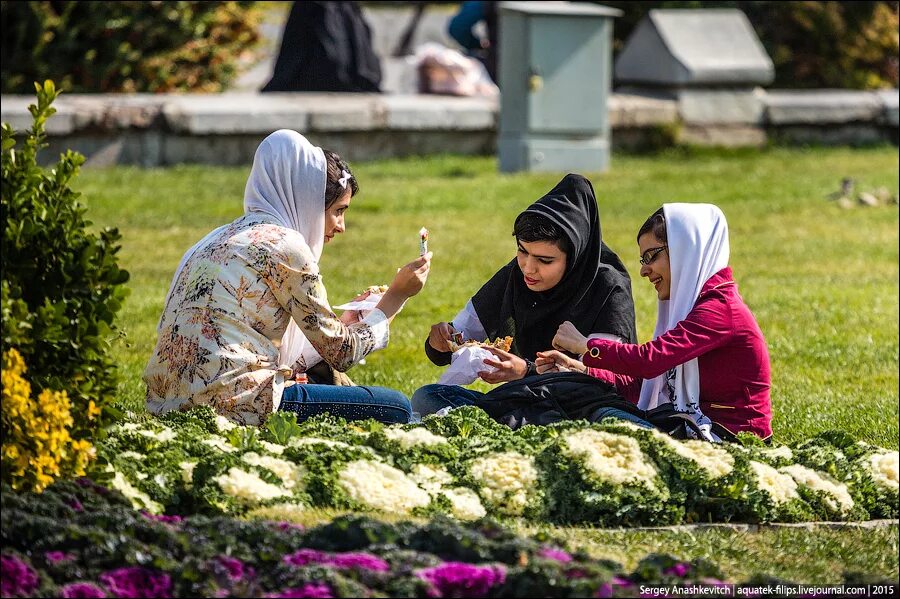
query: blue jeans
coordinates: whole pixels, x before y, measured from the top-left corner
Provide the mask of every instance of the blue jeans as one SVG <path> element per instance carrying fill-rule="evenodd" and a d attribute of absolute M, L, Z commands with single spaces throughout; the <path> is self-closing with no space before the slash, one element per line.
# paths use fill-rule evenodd
<path fill-rule="evenodd" d="M 461 386 L 453 385 L 431 384 L 419 388 L 414 393 L 411 400 L 413 410 L 422 415 L 432 414 L 446 407 L 457 407 L 469 405 L 474 405 L 477 400 L 484 396 L 483 392 L 474 391 Z"/>
<path fill-rule="evenodd" d="M 387 424 L 404 423 L 410 422 L 412 414 L 410 403 L 406 396 L 400 392 L 389 388 L 374 386 L 343 386 L 308 384 L 296 384 L 285 388 L 279 409 L 296 413 L 298 422 L 326 412 L 350 420 L 359 420 L 371 418 Z"/>
<path fill-rule="evenodd" d="M 654 426 L 645 420 L 624 410 L 613 407 L 604 407 L 598 409 L 591 414 L 589 421 L 598 423 L 605 418 L 614 418 L 627 421 L 648 429 L 653 429 Z"/>

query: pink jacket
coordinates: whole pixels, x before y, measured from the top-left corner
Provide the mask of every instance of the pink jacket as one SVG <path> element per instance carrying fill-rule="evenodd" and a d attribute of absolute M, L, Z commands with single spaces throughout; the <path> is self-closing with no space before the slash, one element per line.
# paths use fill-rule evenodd
<path fill-rule="evenodd" d="M 764 438 L 771 436 L 770 363 L 765 339 L 754 317 L 738 292 L 730 267 L 726 267 L 711 277 L 703 287 L 695 305 L 686 318 L 661 336 L 641 345 L 594 339 L 588 340 L 588 349 L 596 348 L 601 352 L 597 359 L 586 353 L 583 358 L 590 375 L 615 384 L 620 394 L 628 401 L 637 404 L 643 380 L 655 377 L 682 363 L 697 357 L 700 380 L 700 408 L 706 416 L 733 433 L 747 431 Z"/>

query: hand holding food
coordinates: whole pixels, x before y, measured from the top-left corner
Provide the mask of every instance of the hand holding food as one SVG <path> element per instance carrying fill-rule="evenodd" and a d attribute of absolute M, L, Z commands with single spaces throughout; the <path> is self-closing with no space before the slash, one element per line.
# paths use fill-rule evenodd
<path fill-rule="evenodd" d="M 453 351 L 451 345 L 455 335 L 459 335 L 450 323 L 440 322 L 432 326 L 429 334 L 428 341 L 429 345 L 436 350 L 442 352 L 449 352 Z"/>
<path fill-rule="evenodd" d="M 543 352 L 537 352 L 535 363 L 537 373 L 542 374 L 552 372 L 586 372 L 586 367 L 583 363 L 560 352 L 555 350 L 550 350 Z"/>
<path fill-rule="evenodd" d="M 524 359 L 509 352 L 489 345 L 482 345 L 499 359 L 495 360 L 485 358 L 484 364 L 495 368 L 495 372 L 489 372 L 483 371 L 478 373 L 479 377 L 486 382 L 493 384 L 511 381 L 521 379 L 527 374 L 528 368 L 527 364 Z"/>

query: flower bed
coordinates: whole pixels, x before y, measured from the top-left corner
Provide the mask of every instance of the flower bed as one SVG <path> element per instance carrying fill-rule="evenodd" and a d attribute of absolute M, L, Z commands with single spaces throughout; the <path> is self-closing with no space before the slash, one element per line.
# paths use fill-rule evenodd
<path fill-rule="evenodd" d="M 898 453 L 867 445 L 840 433 L 825 433 L 794 448 L 679 442 L 657 432 L 616 421 L 599 424 L 568 422 L 546 427 L 527 426 L 515 432 L 495 422 L 478 408 L 460 408 L 443 417 L 427 417 L 421 425 L 384 426 L 374 421 L 349 422 L 323 415 L 298 425 L 292 415 L 276 414 L 261 428 L 236 426 L 205 408 L 155 419 L 146 416 L 118 424 L 97 446 L 100 468 L 94 479 L 119 489 L 136 507 L 157 514 L 240 514 L 257 507 L 280 506 L 286 509 L 329 508 L 421 515 L 443 513 L 466 521 L 488 516 L 621 526 L 656 525 L 689 522 L 776 522 L 896 518 L 898 513 Z"/>
<path fill-rule="evenodd" d="M 648 555 L 630 573 L 614 562 L 594 560 L 581 552 L 571 552 L 547 538 L 524 538 L 489 520 L 465 524 L 440 516 L 423 525 L 404 522 L 389 524 L 361 516 L 346 516 L 310 530 L 285 522 L 239 520 L 228 516 L 157 516 L 133 509 L 128 498 L 86 479 L 55 484 L 42 494 L 16 493 L 4 484 L 2 495 L 2 596 L 85 597 L 492 597 L 636 596 L 640 584 L 724 584 L 716 566 L 702 560 L 682 562 L 663 554 Z M 756 584 L 765 578 L 757 576 L 747 581 Z"/>

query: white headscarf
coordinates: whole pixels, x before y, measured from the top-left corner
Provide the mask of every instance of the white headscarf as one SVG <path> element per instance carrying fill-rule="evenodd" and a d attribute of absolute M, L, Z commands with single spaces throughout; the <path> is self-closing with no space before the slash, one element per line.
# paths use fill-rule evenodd
<path fill-rule="evenodd" d="M 672 203 L 663 206 L 666 223 L 668 253 L 671 271 L 670 300 L 658 301 L 658 313 L 654 339 L 673 328 L 688 315 L 693 308 L 704 284 L 716 273 L 727 266 L 730 254 L 727 222 L 720 208 L 710 204 Z M 712 422 L 700 411 L 699 400 L 700 384 L 698 362 L 695 358 L 643 383 L 638 406 L 643 409 L 651 409 L 670 401 L 674 403 L 676 410 L 690 414 L 708 440 L 717 441 L 721 440 L 711 430 Z"/>
<path fill-rule="evenodd" d="M 255 154 L 253 166 L 245 188 L 244 203 L 244 213 L 262 212 L 273 216 L 284 226 L 300 233 L 318 263 L 324 244 L 325 212 L 325 194 L 327 174 L 327 164 L 323 150 L 311 144 L 305 137 L 294 131 L 283 129 L 270 134 L 259 146 Z M 289 368 L 303 355 L 309 367 L 321 359 L 292 318 L 281 340 L 279 351 L 279 364 Z M 276 396 L 280 396 L 280 377 L 276 377 Z"/>
<path fill-rule="evenodd" d="M 313 145 L 303 136 L 295 131 L 283 129 L 268 135 L 257 148 L 244 193 L 244 213 L 262 212 L 275 218 L 282 226 L 295 230 L 301 235 L 311 251 L 317 263 L 320 258 L 324 243 L 325 211 L 325 193 L 327 173 L 327 163 L 323 150 Z M 302 355 L 306 355 L 308 364 L 321 359 L 292 319 L 281 340 L 279 364 L 290 366 Z M 219 227 L 204 237 L 184 255 L 174 275 L 166 302 L 168 304 L 174 285 L 188 260 L 200 248 L 204 246 L 225 227 Z"/>

